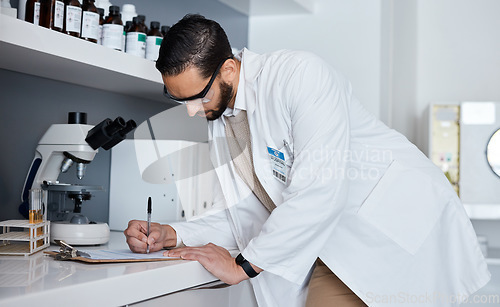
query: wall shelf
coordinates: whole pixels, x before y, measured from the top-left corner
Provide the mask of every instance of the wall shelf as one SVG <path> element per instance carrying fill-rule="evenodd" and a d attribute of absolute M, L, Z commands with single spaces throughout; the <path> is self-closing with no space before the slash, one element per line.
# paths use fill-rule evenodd
<path fill-rule="evenodd" d="M 0 68 L 51 79 L 146 99 L 165 102 L 162 92 L 162 82 L 160 73 L 156 69 L 153 62 L 95 44 L 14 18 L 0 14 Z"/>
<path fill-rule="evenodd" d="M 271 1 L 267 0 L 218 0 L 221 2 L 241 13 L 253 17 L 258 16 L 281 15 L 304 14 L 309 14 L 315 11 L 316 0 L 275 0 Z"/>

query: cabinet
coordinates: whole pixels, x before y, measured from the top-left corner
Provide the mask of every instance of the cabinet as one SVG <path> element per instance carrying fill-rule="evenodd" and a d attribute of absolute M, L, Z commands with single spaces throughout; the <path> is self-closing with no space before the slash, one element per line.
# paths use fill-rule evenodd
<path fill-rule="evenodd" d="M 161 75 L 156 69 L 153 62 L 114 50 L 51 30 L 5 15 L 0 15 L 0 68 L 46 78 L 80 85 L 92 88 L 104 90 L 156 101 L 165 101 L 162 92 L 162 82 Z"/>

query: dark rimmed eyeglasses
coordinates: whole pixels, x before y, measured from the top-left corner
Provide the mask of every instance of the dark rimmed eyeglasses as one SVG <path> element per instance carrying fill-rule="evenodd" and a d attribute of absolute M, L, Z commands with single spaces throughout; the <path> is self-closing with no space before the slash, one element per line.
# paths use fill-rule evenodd
<path fill-rule="evenodd" d="M 163 91 L 163 95 L 168 98 L 175 101 L 180 103 L 184 103 L 197 99 L 201 99 L 205 97 L 209 91 L 220 70 L 222 66 L 228 59 L 232 59 L 233 57 L 234 56 L 230 56 L 221 61 L 212 75 L 211 78 L 205 88 L 198 94 L 190 97 L 184 98 L 179 98 L 174 96 L 169 93 L 165 85 L 164 86 Z M 206 101 L 207 102 L 210 100 Z"/>

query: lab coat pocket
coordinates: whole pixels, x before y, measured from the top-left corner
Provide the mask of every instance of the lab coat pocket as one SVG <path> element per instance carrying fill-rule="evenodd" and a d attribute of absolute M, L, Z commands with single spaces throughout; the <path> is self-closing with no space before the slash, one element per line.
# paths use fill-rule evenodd
<path fill-rule="evenodd" d="M 450 197 L 449 193 L 440 185 L 433 180 L 430 176 L 419 170 L 406 167 L 394 159 L 380 180 L 358 210 L 358 215 L 367 221 L 411 254 L 415 254 L 433 229 Z"/>

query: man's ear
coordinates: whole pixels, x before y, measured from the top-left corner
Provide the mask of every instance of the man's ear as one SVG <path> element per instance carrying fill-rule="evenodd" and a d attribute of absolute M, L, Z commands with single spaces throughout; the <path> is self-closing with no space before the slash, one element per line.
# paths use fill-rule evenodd
<path fill-rule="evenodd" d="M 222 67 L 221 68 L 221 75 L 222 79 L 226 82 L 231 82 L 235 80 L 238 76 L 238 61 L 233 58 L 226 60 Z"/>

